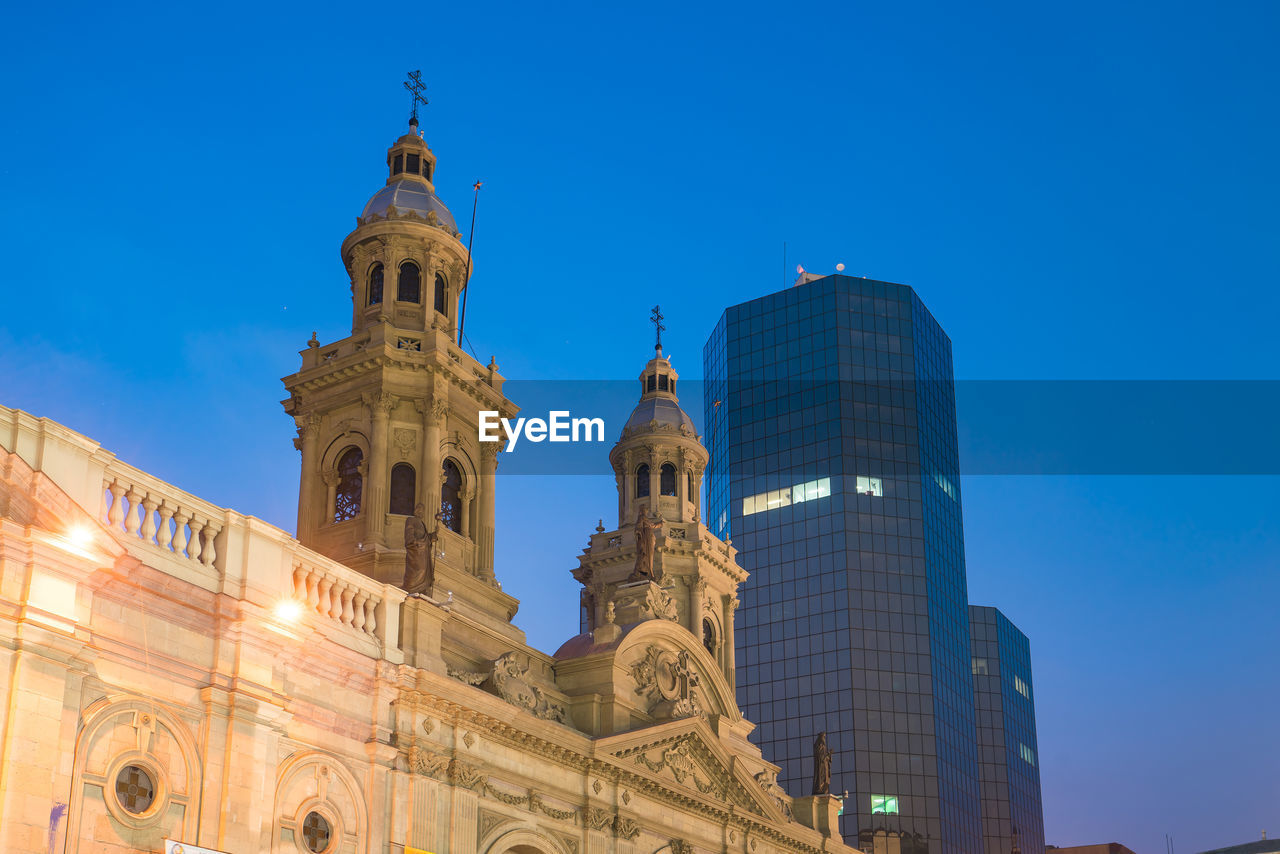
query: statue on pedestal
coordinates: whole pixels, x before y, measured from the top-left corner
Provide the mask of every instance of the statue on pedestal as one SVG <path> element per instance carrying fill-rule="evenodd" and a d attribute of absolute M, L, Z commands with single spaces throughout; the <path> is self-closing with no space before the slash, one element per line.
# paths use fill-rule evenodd
<path fill-rule="evenodd" d="M 661 527 L 661 520 L 654 522 L 650 521 L 643 507 L 638 509 L 635 531 L 637 554 L 635 568 L 626 581 L 633 582 L 648 580 L 656 582 L 660 580 L 655 573 L 653 563 L 655 544 L 655 532 Z"/>
<path fill-rule="evenodd" d="M 819 733 L 814 745 L 814 779 L 812 795 L 816 796 L 829 794 L 831 778 L 831 766 L 832 752 L 828 746 L 825 731 Z"/>
<path fill-rule="evenodd" d="M 420 503 L 415 506 L 414 514 L 406 519 L 404 531 L 405 557 L 405 572 L 402 587 L 408 594 L 430 596 L 434 584 L 434 576 L 435 546 L 438 536 L 437 530 L 428 530 L 423 517 L 426 508 Z"/>

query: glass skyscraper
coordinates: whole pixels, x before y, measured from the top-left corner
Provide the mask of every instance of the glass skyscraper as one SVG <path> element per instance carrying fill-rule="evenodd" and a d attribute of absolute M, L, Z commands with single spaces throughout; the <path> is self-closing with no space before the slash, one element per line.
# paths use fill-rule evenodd
<path fill-rule="evenodd" d="M 848 793 L 840 826 L 845 839 L 874 854 L 972 854 L 983 849 L 953 380 L 950 340 L 911 287 L 834 274 L 726 309 L 704 348 L 708 467 L 708 521 L 714 534 L 732 538 L 751 577 L 744 586 L 737 624 L 737 688 L 742 711 L 759 726 L 753 735 L 766 757 L 782 766 L 779 781 L 795 796 L 810 793 L 814 737 L 825 730 L 833 751 L 831 793 Z"/>
<path fill-rule="evenodd" d="M 1028 638 L 995 607 L 969 606 L 981 793 L 984 854 L 1013 854 L 1015 848 L 1022 854 L 1044 854 L 1044 831 L 1029 644 Z"/>

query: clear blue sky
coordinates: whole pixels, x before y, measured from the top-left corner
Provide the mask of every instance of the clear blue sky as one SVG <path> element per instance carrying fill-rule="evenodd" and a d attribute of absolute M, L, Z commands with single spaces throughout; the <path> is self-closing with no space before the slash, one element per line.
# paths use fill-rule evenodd
<path fill-rule="evenodd" d="M 1114 4 L 648 4 L 636 12 L 602 4 L 239 5 L 23 4 L 9 8 L 0 38 L 0 181 L 5 310 L 0 326 L 0 402 L 54 418 L 98 440 L 125 459 L 204 497 L 293 529 L 298 463 L 280 384 L 313 329 L 327 342 L 349 332 L 349 294 L 337 247 L 384 176 L 383 152 L 404 127 L 404 71 L 421 67 L 431 97 L 423 129 L 439 159 L 437 191 L 466 227 L 473 181 L 484 179 L 467 333 L 483 361 L 492 353 L 510 378 L 633 379 L 649 354 L 648 306 L 663 303 L 669 348 L 685 378 L 698 378 L 702 343 L 724 307 L 783 285 L 782 242 L 792 263 L 913 284 L 952 338 L 957 376 L 978 379 L 1278 379 L 1280 92 L 1280 5 L 1270 2 Z M 1280 593 L 1280 477 L 966 477 L 964 495 L 970 600 L 999 607 L 1032 638 L 1047 841 L 1061 845 L 1116 841 L 1156 854 L 1170 832 L 1181 854 L 1280 832 L 1276 594 Z M 568 573 L 597 518 L 615 509 L 611 477 L 506 477 L 499 501 L 499 577 L 525 602 L 517 621 L 546 650 L 576 631 L 577 593 Z M 1216 442 L 1231 445 L 1242 426 L 1223 410 Z"/>

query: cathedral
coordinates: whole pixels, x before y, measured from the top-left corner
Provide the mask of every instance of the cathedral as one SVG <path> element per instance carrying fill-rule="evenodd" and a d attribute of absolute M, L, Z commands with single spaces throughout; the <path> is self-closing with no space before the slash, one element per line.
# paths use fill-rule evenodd
<path fill-rule="evenodd" d="M 454 218 L 434 192 L 436 159 L 413 123 L 386 153 L 387 182 L 371 197 L 340 247 L 352 295 L 351 335 L 334 342 L 308 341 L 297 372 L 283 379 L 302 459 L 296 536 L 235 510 L 219 507 L 138 469 L 69 427 L 0 406 L 0 736 L 0 851 L 47 854 L 147 852 L 261 854 L 665 854 L 854 852 L 838 835 L 840 800 L 827 792 L 819 753 L 812 792 L 784 792 L 734 700 L 734 623 L 738 586 L 746 579 L 731 545 L 713 536 L 701 520 L 702 476 L 709 457 L 676 394 L 678 376 L 659 348 L 640 371 L 637 403 L 608 458 L 618 483 L 616 526 L 598 526 L 576 561 L 584 621 L 552 655 L 528 646 L 494 557 L 496 476 L 502 444 L 479 441 L 480 412 L 515 415 L 496 363 L 480 364 L 458 345 L 460 297 L 471 267 Z"/>

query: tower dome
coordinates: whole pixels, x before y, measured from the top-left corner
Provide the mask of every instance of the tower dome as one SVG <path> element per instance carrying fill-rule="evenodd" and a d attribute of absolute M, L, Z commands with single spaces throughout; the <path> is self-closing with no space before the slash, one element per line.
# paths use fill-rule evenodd
<path fill-rule="evenodd" d="M 353 230 L 342 243 L 342 258 L 350 276 L 353 305 L 353 332 L 390 322 L 399 331 L 440 332 L 453 339 L 457 332 L 461 295 L 471 271 L 469 253 L 461 241 L 455 218 L 435 193 L 433 182 L 437 157 L 418 133 L 416 118 L 386 152 L 387 178 L 385 184 L 366 202 Z"/>
<path fill-rule="evenodd" d="M 680 406 L 676 392 L 678 376 L 668 359 L 658 347 L 640 375 L 641 395 L 610 454 L 610 460 L 618 480 L 620 525 L 634 518 L 638 510 L 672 521 L 698 521 L 699 515 L 701 482 L 709 455 L 701 443 L 693 420 Z"/>

